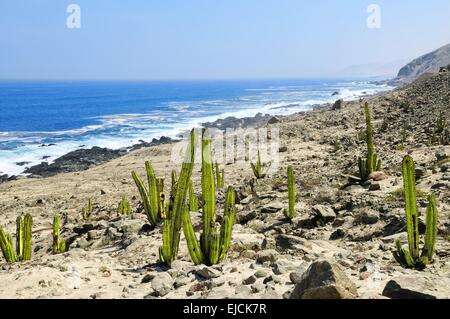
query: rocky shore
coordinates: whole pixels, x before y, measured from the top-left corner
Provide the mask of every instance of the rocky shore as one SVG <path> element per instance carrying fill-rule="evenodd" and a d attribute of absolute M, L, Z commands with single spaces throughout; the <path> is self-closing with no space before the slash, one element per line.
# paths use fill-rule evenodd
<path fill-rule="evenodd" d="M 214 128 L 251 125 L 278 126 L 280 131 L 282 165 L 276 173 L 256 181 L 248 162 L 225 165 L 225 184 L 234 186 L 237 191 L 237 222 L 233 232 L 232 247 L 227 259 L 216 267 L 196 266 L 191 262 L 185 242 L 182 237 L 179 258 L 169 270 L 158 262 L 158 250 L 161 244 L 161 229 L 150 227 L 141 206 L 139 194 L 130 174 L 134 169 L 144 176 L 144 161 L 151 160 L 158 176 L 165 176 L 169 182 L 171 169 L 180 169 L 170 161 L 172 144 L 144 145 L 122 154 L 118 151 L 94 150 L 99 157 L 94 160 L 80 151 L 52 164 L 39 166 L 32 174 L 50 177 L 9 181 L 0 184 L 0 214 L 3 228 L 14 233 L 16 216 L 29 212 L 34 220 L 32 261 L 22 263 L 8 264 L 0 257 L 0 297 L 7 298 L 251 298 L 257 299 L 320 298 L 450 298 L 450 146 L 436 144 L 432 139 L 440 113 L 450 120 L 450 72 L 441 72 L 386 94 L 367 98 L 372 109 L 376 149 L 384 169 L 364 183 L 357 179 L 357 156 L 364 156 L 366 148 L 363 138 L 365 127 L 364 111 L 360 102 L 344 102 L 338 107 L 328 106 L 290 116 L 273 118 L 261 114 L 254 120 L 227 119 L 205 125 Z M 422 233 L 427 193 L 434 193 L 438 203 L 438 236 L 435 261 L 423 271 L 402 268 L 392 257 L 396 238 L 406 243 L 404 204 L 402 190 L 401 159 L 409 153 L 417 163 L 416 174 Z M 296 180 L 296 208 L 298 216 L 290 222 L 286 221 L 282 211 L 288 204 L 286 168 L 289 164 L 293 167 Z M 62 236 L 71 248 L 63 254 L 52 255 L 51 221 L 55 211 L 62 213 Z M 122 194 L 130 198 L 134 212 L 130 217 L 118 216 L 117 206 Z M 90 198 L 93 204 L 92 218 L 87 222 L 82 220 L 81 211 Z M 197 193 L 201 190 L 199 167 L 194 167 L 193 182 Z M 201 224 L 201 213 L 193 213 L 192 218 L 195 229 Z M 218 190 L 218 207 L 223 204 L 223 190 Z M 71 172 L 70 167 L 84 169 Z M 82 161 L 74 164 L 73 157 Z"/>

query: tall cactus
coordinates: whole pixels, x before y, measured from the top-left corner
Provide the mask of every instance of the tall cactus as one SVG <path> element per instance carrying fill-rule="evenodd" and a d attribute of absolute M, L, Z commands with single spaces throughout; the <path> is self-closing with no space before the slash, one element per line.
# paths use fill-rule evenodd
<path fill-rule="evenodd" d="M 30 214 L 26 214 L 25 217 L 20 216 L 16 220 L 16 250 L 14 253 L 14 247 L 11 235 L 5 232 L 0 225 L 0 246 L 3 254 L 8 263 L 13 263 L 17 261 L 27 261 L 31 259 L 32 249 L 32 218 Z"/>
<path fill-rule="evenodd" d="M 422 250 L 422 254 L 420 254 L 419 241 L 418 214 L 416 198 L 415 177 L 415 165 L 413 159 L 409 156 L 405 156 L 402 164 L 403 182 L 403 186 L 405 198 L 405 210 L 407 230 L 408 240 L 408 250 L 402 247 L 400 240 L 396 240 L 396 250 L 393 254 L 395 259 L 404 267 L 411 268 L 423 269 L 428 263 L 432 261 L 437 233 L 437 207 L 435 198 L 432 194 L 428 196 L 429 203 L 426 212 L 426 223 L 425 244 Z"/>
<path fill-rule="evenodd" d="M 215 165 L 216 184 L 216 186 L 219 190 L 220 189 L 224 188 L 225 183 L 224 178 L 225 178 L 225 174 L 224 169 L 220 169 L 218 162 L 216 162 Z"/>
<path fill-rule="evenodd" d="M 231 243 L 231 239 L 232 229 L 236 219 L 235 198 L 235 191 L 232 186 L 227 189 L 224 207 L 224 215 L 220 231 L 218 229 L 216 223 L 216 204 L 214 182 L 211 145 L 211 138 L 205 129 L 202 140 L 202 197 L 203 201 L 202 212 L 202 219 L 203 225 L 200 237 L 200 241 L 197 240 L 189 214 L 185 212 L 183 215 L 183 229 L 187 242 L 192 261 L 196 264 L 202 264 L 213 265 L 223 260 L 226 256 Z"/>
<path fill-rule="evenodd" d="M 294 179 L 293 170 L 292 166 L 288 166 L 287 172 L 288 180 L 288 189 L 289 207 L 283 211 L 285 216 L 288 220 L 292 220 L 296 215 L 295 206 L 295 186 Z"/>
<path fill-rule="evenodd" d="M 185 158 L 182 165 L 181 172 L 176 184 L 176 188 L 175 197 L 173 202 L 173 206 L 169 209 L 167 219 L 164 220 L 163 229 L 163 244 L 160 250 L 160 260 L 170 267 L 171 263 L 175 260 L 178 254 L 179 245 L 181 233 L 182 219 L 183 211 L 186 210 L 186 203 L 189 184 L 195 162 L 195 150 L 196 134 L 197 130 L 193 129 L 191 132 Z"/>
<path fill-rule="evenodd" d="M 66 242 L 61 238 L 60 227 L 60 219 L 58 214 L 55 214 L 53 220 L 53 228 L 52 232 L 53 242 L 53 246 L 52 248 L 53 254 L 57 254 L 64 253 L 66 250 Z"/>
<path fill-rule="evenodd" d="M 378 158 L 377 153 L 376 155 L 375 148 L 373 138 L 373 127 L 371 121 L 371 115 L 369 105 L 366 101 L 365 106 L 366 133 L 367 155 L 367 159 L 358 158 L 358 164 L 359 172 L 361 180 L 366 181 L 370 174 L 376 171 L 380 171 L 382 163 Z"/>
<path fill-rule="evenodd" d="M 148 191 L 140 176 L 134 171 L 132 171 L 132 176 L 134 180 L 139 191 L 144 208 L 144 210 L 151 225 L 156 226 L 159 221 L 159 214 L 158 216 L 159 208 L 159 199 L 156 180 L 154 171 L 151 164 L 148 160 L 145 165 L 147 175 L 148 185 Z"/>

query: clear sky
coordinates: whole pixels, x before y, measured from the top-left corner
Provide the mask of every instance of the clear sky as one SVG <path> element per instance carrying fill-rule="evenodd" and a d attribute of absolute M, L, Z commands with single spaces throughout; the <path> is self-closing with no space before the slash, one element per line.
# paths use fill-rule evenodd
<path fill-rule="evenodd" d="M 396 70 L 401 64 L 450 42 L 450 0 L 411 1 L 407 0 L 151 0 L 1 0 L 0 5 L 0 79 L 141 79 L 262 78 L 296 78 L 345 76 L 349 74 L 370 75 L 382 69 Z M 81 29 L 67 29 L 67 6 L 73 2 L 81 7 Z M 381 7 L 381 29 L 367 28 L 367 6 L 374 3 Z"/>

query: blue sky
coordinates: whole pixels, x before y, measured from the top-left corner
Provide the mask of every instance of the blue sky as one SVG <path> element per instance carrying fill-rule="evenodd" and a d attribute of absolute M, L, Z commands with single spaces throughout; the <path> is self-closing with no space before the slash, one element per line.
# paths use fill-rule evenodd
<path fill-rule="evenodd" d="M 413 1 L 399 0 L 343 0 L 128 0 L 2 0 L 0 4 L 0 79 L 161 79 L 290 78 L 331 77 L 380 73 L 395 70 L 409 60 L 450 42 L 450 0 Z M 68 29 L 66 8 L 71 2 L 81 6 L 81 29 Z M 367 29 L 367 6 L 373 3 L 381 5 L 381 29 Z"/>

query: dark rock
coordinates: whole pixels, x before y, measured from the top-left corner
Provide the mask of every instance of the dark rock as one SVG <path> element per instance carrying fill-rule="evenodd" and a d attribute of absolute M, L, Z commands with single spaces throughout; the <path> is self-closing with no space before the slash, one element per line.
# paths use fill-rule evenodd
<path fill-rule="evenodd" d="M 325 224 L 333 222 L 336 218 L 336 215 L 333 209 L 329 206 L 319 205 L 317 205 L 312 208 L 316 218 Z"/>
<path fill-rule="evenodd" d="M 342 99 L 337 100 L 334 104 L 333 103 L 332 110 L 339 110 L 343 108 L 344 102 Z"/>
<path fill-rule="evenodd" d="M 276 118 L 278 117 L 273 117 L 266 123 L 271 124 L 275 124 L 281 122 L 280 119 Z"/>
<path fill-rule="evenodd" d="M 58 158 L 51 164 L 44 162 L 26 169 L 23 173 L 44 177 L 53 176 L 59 173 L 73 172 L 85 170 L 93 166 L 102 164 L 123 155 L 120 150 L 113 150 L 105 148 L 93 147 L 94 148 L 76 150 Z"/>
<path fill-rule="evenodd" d="M 345 230 L 344 230 L 340 228 L 336 229 L 330 236 L 330 240 L 337 240 L 345 237 L 346 235 L 346 234 Z"/>
<path fill-rule="evenodd" d="M 281 146 L 283 147 L 279 147 L 279 152 L 282 153 L 289 151 L 287 150 L 289 149 L 285 146 Z"/>

